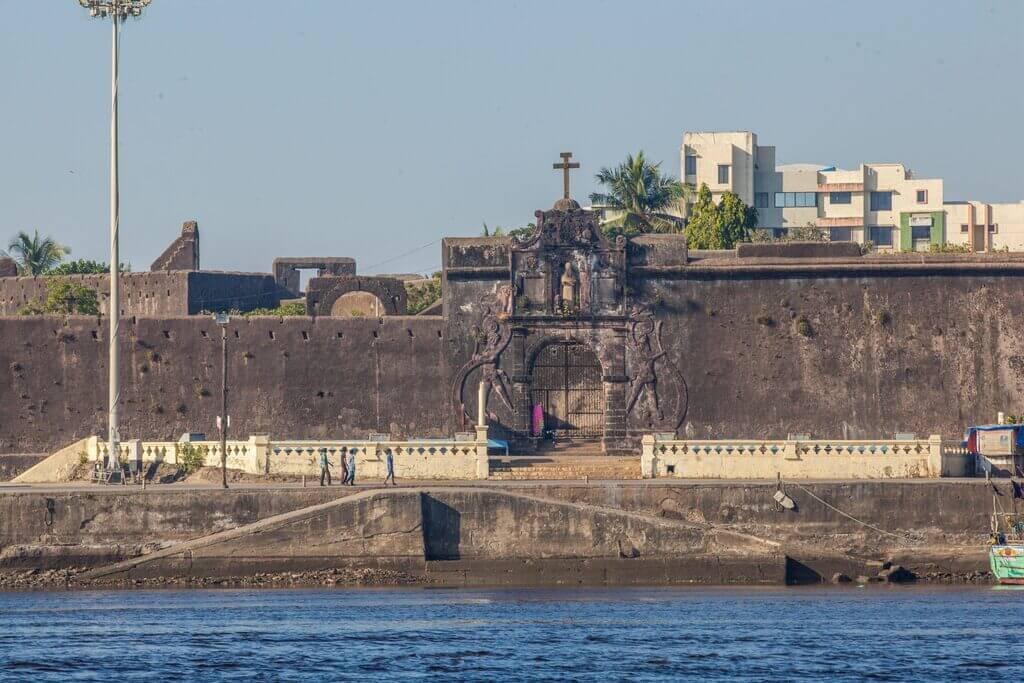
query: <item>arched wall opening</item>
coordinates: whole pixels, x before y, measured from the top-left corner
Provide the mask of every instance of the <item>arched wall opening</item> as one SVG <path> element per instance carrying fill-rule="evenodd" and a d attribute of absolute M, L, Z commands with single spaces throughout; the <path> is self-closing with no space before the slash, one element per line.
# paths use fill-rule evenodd
<path fill-rule="evenodd" d="M 387 314 L 384 304 L 379 297 L 372 293 L 363 291 L 351 291 L 340 296 L 332 304 L 330 312 L 331 317 L 380 317 Z"/>

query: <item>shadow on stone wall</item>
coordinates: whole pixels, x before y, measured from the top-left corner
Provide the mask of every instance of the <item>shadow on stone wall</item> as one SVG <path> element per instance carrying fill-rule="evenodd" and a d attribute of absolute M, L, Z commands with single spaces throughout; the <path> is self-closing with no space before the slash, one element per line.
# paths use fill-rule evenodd
<path fill-rule="evenodd" d="M 461 513 L 449 505 L 423 492 L 421 496 L 422 516 L 422 525 L 424 540 L 424 556 L 427 561 L 440 560 L 456 560 L 461 559 L 460 549 L 461 527 Z"/>

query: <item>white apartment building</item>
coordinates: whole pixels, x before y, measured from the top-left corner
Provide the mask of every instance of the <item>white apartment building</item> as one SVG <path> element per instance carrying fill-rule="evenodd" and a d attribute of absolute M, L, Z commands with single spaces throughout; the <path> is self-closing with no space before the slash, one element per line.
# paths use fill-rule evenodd
<path fill-rule="evenodd" d="M 1024 204 L 985 204 L 977 202 L 945 202 L 942 179 L 920 178 L 900 163 L 861 164 L 856 170 L 846 170 L 814 164 L 775 164 L 775 146 L 760 146 L 753 132 L 686 132 L 681 149 L 681 179 L 695 187 L 706 183 L 717 202 L 724 191 L 731 191 L 759 211 L 758 226 L 779 236 L 792 228 L 814 223 L 835 241 L 872 242 L 879 251 L 928 251 L 932 245 L 969 244 L 975 252 L 999 249 L 1024 250 Z"/>

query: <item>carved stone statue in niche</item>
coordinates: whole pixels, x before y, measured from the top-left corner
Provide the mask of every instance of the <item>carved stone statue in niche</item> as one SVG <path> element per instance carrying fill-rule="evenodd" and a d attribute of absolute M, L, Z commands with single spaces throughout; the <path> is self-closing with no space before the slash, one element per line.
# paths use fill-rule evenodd
<path fill-rule="evenodd" d="M 666 356 L 660 342 L 661 322 L 654 320 L 653 316 L 645 316 L 634 324 L 632 334 L 632 342 L 637 353 L 639 366 L 638 371 L 632 382 L 631 389 L 626 408 L 627 413 L 632 410 L 641 394 L 645 394 L 656 415 L 658 421 L 664 420 L 664 414 L 660 405 L 657 389 L 657 377 L 655 367 L 657 360 Z"/>
<path fill-rule="evenodd" d="M 580 266 L 579 284 L 579 309 L 582 314 L 589 314 L 591 311 L 591 270 L 588 258 L 585 255 Z"/>
<path fill-rule="evenodd" d="M 513 287 L 508 284 L 503 284 L 498 287 L 496 295 L 498 312 L 497 315 L 500 319 L 505 319 L 513 313 Z"/>
<path fill-rule="evenodd" d="M 560 285 L 561 301 L 564 306 L 575 307 L 579 300 L 578 298 L 580 282 L 574 271 L 573 265 L 571 261 L 567 261 L 564 265 L 564 270 L 560 280 Z"/>

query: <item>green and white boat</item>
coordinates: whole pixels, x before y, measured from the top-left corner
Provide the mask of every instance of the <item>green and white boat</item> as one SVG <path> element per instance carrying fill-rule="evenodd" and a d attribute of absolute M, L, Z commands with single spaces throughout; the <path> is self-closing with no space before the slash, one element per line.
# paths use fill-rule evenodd
<path fill-rule="evenodd" d="M 1024 514 L 995 512 L 992 517 L 992 530 L 989 555 L 991 571 L 999 584 L 1011 584 L 1024 585 Z"/>

